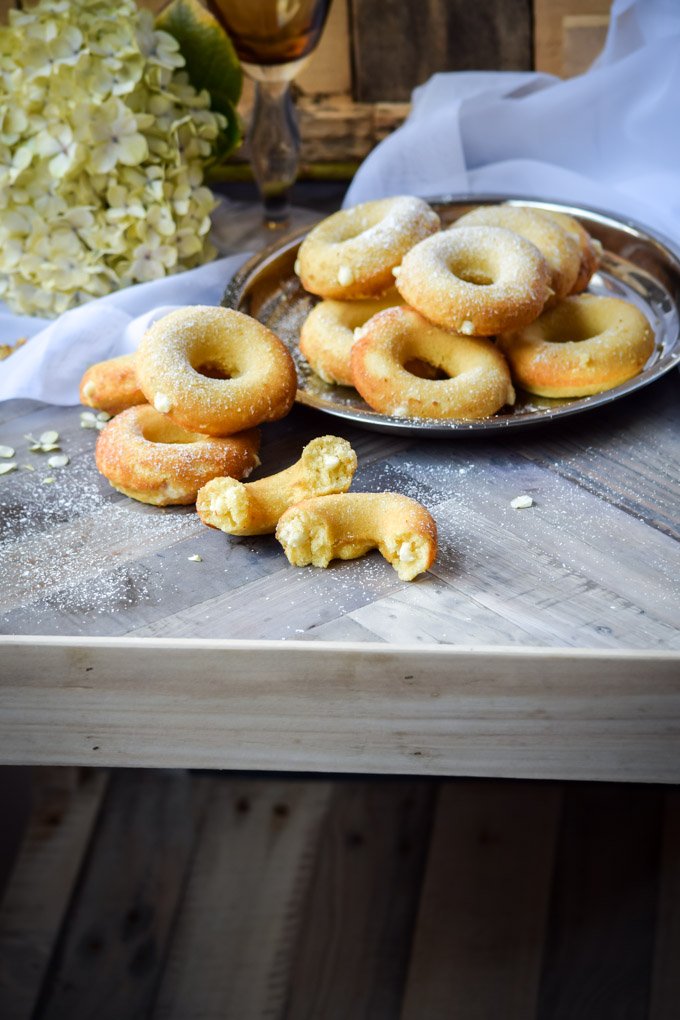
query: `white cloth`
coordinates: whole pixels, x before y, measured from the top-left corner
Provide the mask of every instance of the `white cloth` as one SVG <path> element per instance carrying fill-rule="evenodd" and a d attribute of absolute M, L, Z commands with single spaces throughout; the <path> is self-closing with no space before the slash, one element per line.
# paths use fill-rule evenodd
<path fill-rule="evenodd" d="M 605 49 L 587 73 L 565 81 L 543 74 L 469 72 L 438 74 L 414 93 L 413 111 L 404 125 L 379 145 L 359 169 L 346 196 L 346 205 L 405 192 L 425 196 L 490 193 L 512 194 L 592 205 L 640 220 L 680 243 L 680 3 L 676 0 L 615 0 Z"/>
<path fill-rule="evenodd" d="M 0 400 L 15 397 L 28 397 L 56 404 L 72 405 L 79 402 L 79 382 L 85 370 L 96 362 L 134 351 L 145 330 L 154 321 L 176 308 L 189 304 L 218 305 L 227 282 L 242 263 L 246 255 L 237 255 L 217 260 L 196 269 L 148 283 L 131 286 L 73 309 L 48 323 L 40 319 L 12 315 L 6 311 L 0 312 L 0 335 L 8 338 L 22 336 L 33 338 L 0 364 Z"/>
<path fill-rule="evenodd" d="M 595 206 L 633 217 L 667 235 L 680 247 L 680 3 L 676 0 L 614 0 L 610 30 L 603 52 L 588 73 L 566 81 L 535 73 L 454 73 L 437 75 L 415 92 L 413 112 L 404 125 L 375 149 L 360 168 L 348 192 L 345 204 L 401 193 L 429 196 L 491 192 L 539 197 Z M 33 339 L 0 365 L 0 399 L 22 396 L 63 404 L 78 403 L 78 384 L 84 369 L 94 362 L 134 350 L 147 324 L 181 304 L 218 304 L 227 281 L 243 259 L 237 255 L 173 277 L 129 288 L 66 313 L 54 322 L 12 315 L 0 307 L 0 338 L 7 342 L 25 334 Z"/>

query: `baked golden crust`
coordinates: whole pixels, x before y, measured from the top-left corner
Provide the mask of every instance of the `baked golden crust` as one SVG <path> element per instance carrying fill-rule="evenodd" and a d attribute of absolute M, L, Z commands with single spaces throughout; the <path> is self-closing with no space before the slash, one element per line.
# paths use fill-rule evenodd
<path fill-rule="evenodd" d="M 530 393 L 557 398 L 586 396 L 608 390 L 633 377 L 641 371 L 654 348 L 654 335 L 646 316 L 634 305 L 619 298 L 582 294 L 569 297 L 521 331 L 500 335 L 496 341 L 508 358 L 514 382 Z"/>
<path fill-rule="evenodd" d="M 593 239 L 580 222 L 568 214 L 562 212 L 544 209 L 542 213 L 552 219 L 575 240 L 579 248 L 580 259 L 579 272 L 570 293 L 579 294 L 585 290 L 592 276 L 596 271 L 600 264 L 602 252 L 602 246 L 599 241 Z"/>
<path fill-rule="evenodd" d="M 550 270 L 550 286 L 554 293 L 550 301 L 561 299 L 571 293 L 578 277 L 581 263 L 581 253 L 580 246 L 575 237 L 562 228 L 559 223 L 533 208 L 507 205 L 480 206 L 461 217 L 453 225 L 453 230 L 465 226 L 493 226 L 505 228 L 523 237 L 534 245 L 544 257 Z"/>
<path fill-rule="evenodd" d="M 437 534 L 436 523 L 426 508 L 416 501 L 398 493 L 384 492 L 380 493 L 351 493 L 323 496 L 305 500 L 293 506 L 282 515 L 277 526 L 276 535 L 290 563 L 296 566 L 310 565 L 327 567 L 332 559 L 354 559 L 375 548 L 390 562 L 402 580 L 411 580 L 431 566 L 437 554 Z"/>
<path fill-rule="evenodd" d="M 325 382 L 348 386 L 353 385 L 351 370 L 351 350 L 356 338 L 354 333 L 379 311 L 403 303 L 400 296 L 393 287 L 383 298 L 352 301 L 323 300 L 314 307 L 303 324 L 300 337 L 300 351 L 312 368 Z"/>
<path fill-rule="evenodd" d="M 128 354 L 94 364 L 84 373 L 80 385 L 80 399 L 82 404 L 107 412 L 113 416 L 130 407 L 146 403 L 146 398 L 138 385 L 135 368 L 135 355 Z"/>
<path fill-rule="evenodd" d="M 355 387 L 370 406 L 381 412 L 399 417 L 418 417 L 439 419 L 480 418 L 492 415 L 503 406 L 514 402 L 514 393 L 507 364 L 503 356 L 487 338 L 456 335 L 436 327 L 411 308 L 397 307 L 378 313 L 364 326 L 352 350 L 351 363 Z M 413 362 L 435 367 L 445 378 L 424 378 L 409 369 Z"/>
<path fill-rule="evenodd" d="M 265 421 L 272 421 L 284 417 L 290 410 L 296 393 L 297 379 L 293 361 L 285 346 L 272 331 L 248 315 L 226 308 L 207 306 L 191 306 L 173 312 L 153 324 L 143 337 L 136 356 L 136 371 L 139 384 L 149 403 L 184 428 L 214 436 L 229 436 Z"/>
<path fill-rule="evenodd" d="M 223 439 L 190 432 L 180 427 L 146 403 L 121 412 L 107 424 L 98 437 L 95 455 L 98 469 L 117 490 L 142 502 L 160 506 L 193 503 L 200 488 L 215 476 L 245 477 L 258 464 L 259 432 L 254 429 Z"/>
<path fill-rule="evenodd" d="M 298 461 L 283 471 L 248 483 L 242 483 L 232 478 L 215 478 L 200 489 L 197 499 L 197 510 L 203 523 L 233 535 L 253 535 L 273 533 L 282 514 L 292 505 L 309 497 L 344 492 L 350 487 L 357 465 L 356 454 L 347 440 L 333 436 L 322 436 L 311 441 L 304 448 Z"/>
<path fill-rule="evenodd" d="M 498 227 L 472 226 L 444 231 L 421 242 L 405 255 L 397 276 L 397 288 L 406 302 L 436 325 L 464 335 L 489 336 L 508 329 L 521 327 L 537 318 L 551 293 L 549 269 L 544 259 L 533 244 L 511 231 Z"/>
<path fill-rule="evenodd" d="M 296 270 L 303 286 L 309 292 L 326 298 L 352 300 L 380 296 L 394 284 L 392 271 L 411 247 L 440 228 L 439 216 L 421 199 L 409 196 L 398 196 L 364 203 L 338 212 L 316 225 L 301 244 L 296 261 Z"/>

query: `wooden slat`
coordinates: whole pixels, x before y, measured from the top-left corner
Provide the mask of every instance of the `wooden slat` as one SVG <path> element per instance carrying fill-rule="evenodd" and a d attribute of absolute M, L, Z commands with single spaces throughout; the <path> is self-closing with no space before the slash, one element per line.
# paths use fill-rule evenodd
<path fill-rule="evenodd" d="M 179 772 L 123 772 L 115 775 L 79 886 L 68 916 L 68 921 L 38 1007 L 40 1020 L 79 1020 L 96 1016 L 103 1020 L 140 1020 L 147 1017 L 162 965 L 205 800 L 206 779 Z"/>
<path fill-rule="evenodd" d="M 567 789 L 539 1000 L 536 1020 L 622 1020 L 647 1020 L 652 969 L 663 794 L 657 790 L 624 786 L 614 789 L 585 783 Z"/>
<path fill-rule="evenodd" d="M 596 652 L 570 650 L 418 648 L 295 642 L 200 642 L 186 641 L 6 638 L 0 640 L 5 674 L 0 682 L 0 762 L 68 763 L 480 775 L 537 778 L 579 778 L 674 782 L 680 778 L 677 743 L 680 732 L 680 655 L 670 653 Z"/>
<path fill-rule="evenodd" d="M 654 948 L 654 962 L 650 1009 L 648 1020 L 676 1020 L 680 1009 L 680 789 L 672 789 L 664 793 L 664 828 L 658 891 L 656 930 Z"/>
<path fill-rule="evenodd" d="M 437 811 L 401 1020 L 450 1020 L 525 1020 L 533 1016 L 537 993 L 561 799 L 561 788 L 547 784 L 481 783 L 451 781 L 441 784 Z"/>
<path fill-rule="evenodd" d="M 398 1017 L 428 841 L 435 785 L 427 781 L 342 780 L 335 782 L 332 805 L 317 854 L 315 875 L 290 981 L 286 1020 L 306 1020 L 315 1017 L 331 1020 L 388 1020 Z"/>
<path fill-rule="evenodd" d="M 247 781 L 233 780 L 213 781 L 205 826 L 193 865 L 168 962 L 153 1013 L 154 1020 L 185 1020 L 190 1016 L 206 1020 L 251 1020 L 282 1015 L 290 964 L 317 847 L 319 828 L 328 806 L 331 786 L 325 782 L 300 782 L 283 780 Z"/>
<path fill-rule="evenodd" d="M 34 770 L 34 806 L 26 834 L 0 909 L 0 1015 L 5 1020 L 27 1020 L 31 1017 L 76 883 L 108 782 L 108 771 L 68 769 Z"/>
<path fill-rule="evenodd" d="M 565 19 L 582 17 L 607 16 L 611 7 L 611 0 L 533 0 L 535 51 L 535 66 L 538 71 L 564 76 L 571 70 L 565 63 Z M 574 70 L 584 70 L 582 65 Z"/>
<path fill-rule="evenodd" d="M 529 0 L 488 0 L 483 4 L 470 4 L 462 0 L 431 0 L 427 3 L 386 4 L 380 0 L 351 0 L 355 81 L 355 98 L 362 101 L 408 100 L 413 88 L 437 72 L 461 70 L 529 70 L 532 65 L 531 6 Z"/>

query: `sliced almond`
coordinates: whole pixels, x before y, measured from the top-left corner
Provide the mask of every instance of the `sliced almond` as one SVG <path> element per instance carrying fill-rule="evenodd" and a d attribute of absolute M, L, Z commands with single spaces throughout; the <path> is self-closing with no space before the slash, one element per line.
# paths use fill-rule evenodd
<path fill-rule="evenodd" d="M 59 439 L 59 433 L 54 430 L 47 430 L 39 436 L 38 442 L 43 445 L 52 445 L 57 443 Z"/>
<path fill-rule="evenodd" d="M 0 458 L 11 458 L 15 455 L 15 450 L 11 447 L 3 445 L 0 445 Z"/>

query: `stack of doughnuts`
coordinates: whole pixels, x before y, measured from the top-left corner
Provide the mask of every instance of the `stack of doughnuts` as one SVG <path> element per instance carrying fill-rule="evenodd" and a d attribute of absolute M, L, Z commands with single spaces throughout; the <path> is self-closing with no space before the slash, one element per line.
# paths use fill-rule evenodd
<path fill-rule="evenodd" d="M 551 397 L 577 397 L 610 389 L 640 372 L 653 350 L 654 336 L 647 319 L 637 307 L 621 299 L 583 293 L 599 264 L 602 248 L 576 219 L 561 212 L 511 205 L 481 206 L 460 217 L 450 228 L 442 231 L 435 213 L 420 199 L 400 197 L 363 204 L 330 216 L 311 231 L 300 247 L 295 269 L 305 290 L 324 299 L 314 307 L 301 329 L 300 350 L 314 371 L 328 384 L 353 385 L 372 409 L 400 418 L 475 419 L 491 416 L 515 400 L 514 384 L 533 394 Z"/>
<path fill-rule="evenodd" d="M 345 438 L 321 436 L 306 444 L 298 461 L 282 471 L 250 482 L 243 481 L 259 463 L 259 423 L 280 419 L 289 412 L 297 389 L 293 360 L 280 340 L 263 325 L 240 312 L 215 307 L 193 306 L 176 311 L 157 321 L 146 333 L 136 353 L 91 366 L 81 380 L 81 401 L 115 416 L 104 427 L 95 446 L 97 467 L 115 489 L 137 500 L 159 506 L 195 503 L 202 522 L 232 535 L 276 534 L 291 564 L 326 566 L 334 558 L 351 559 L 377 547 L 403 580 L 411 580 L 431 566 L 437 553 L 436 524 L 427 510 L 416 501 L 397 493 L 348 493 L 357 467 L 357 456 Z"/>
<path fill-rule="evenodd" d="M 96 450 L 97 467 L 114 488 L 140 501 L 160 506 L 194 503 L 199 489 L 213 477 L 226 476 L 238 479 L 246 477 L 258 463 L 259 423 L 281 419 L 291 408 L 297 387 L 294 363 L 283 343 L 262 324 L 242 313 L 220 307 L 194 306 L 175 311 L 154 323 L 145 334 L 135 355 L 120 357 L 91 367 L 81 381 L 81 401 L 115 415 L 99 435 Z"/>

